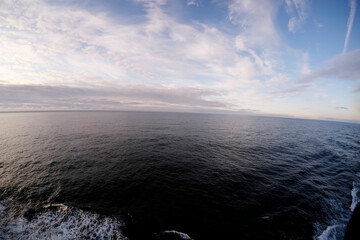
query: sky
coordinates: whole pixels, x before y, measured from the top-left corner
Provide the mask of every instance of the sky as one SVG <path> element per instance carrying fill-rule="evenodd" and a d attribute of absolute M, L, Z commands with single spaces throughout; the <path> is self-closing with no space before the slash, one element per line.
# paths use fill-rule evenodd
<path fill-rule="evenodd" d="M 360 22 L 359 3 L 355 0 L 129 0 L 78 1 L 65 0 L 0 0 L 0 111 L 92 110 L 171 111 L 245 114 L 350 121 L 360 122 Z"/>

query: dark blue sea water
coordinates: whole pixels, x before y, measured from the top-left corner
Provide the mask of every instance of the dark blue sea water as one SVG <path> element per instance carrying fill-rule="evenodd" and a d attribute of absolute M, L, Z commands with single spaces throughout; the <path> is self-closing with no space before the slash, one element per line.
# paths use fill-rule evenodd
<path fill-rule="evenodd" d="M 0 239 L 196 239 L 342 239 L 345 226 L 360 195 L 360 124 L 308 120 L 244 116 L 179 113 L 106 112 L 42 112 L 38 113 L 0 113 Z"/>

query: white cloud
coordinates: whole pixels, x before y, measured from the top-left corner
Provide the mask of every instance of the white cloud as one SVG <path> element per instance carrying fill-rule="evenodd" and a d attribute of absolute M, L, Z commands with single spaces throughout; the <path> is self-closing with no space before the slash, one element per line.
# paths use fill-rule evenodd
<path fill-rule="evenodd" d="M 276 28 L 274 22 L 280 2 L 278 1 L 245 0 L 233 0 L 229 6 L 229 19 L 235 24 L 239 24 L 240 28 L 240 33 L 238 37 L 241 42 L 240 46 L 242 47 L 252 48 L 256 47 L 265 48 L 276 45 L 278 44 L 280 39 Z"/>
<path fill-rule="evenodd" d="M 293 33 L 297 32 L 302 26 L 306 20 L 307 16 L 308 5 L 306 0 L 285 0 L 285 1 L 287 8 L 286 8 L 288 13 L 292 17 L 289 19 L 288 26 L 288 30 Z"/>
<path fill-rule="evenodd" d="M 199 7 L 200 5 L 200 4 L 198 0 L 188 0 L 187 2 L 187 6 L 194 6 Z"/>
<path fill-rule="evenodd" d="M 204 98 L 211 97 L 220 97 L 224 93 L 210 89 L 190 88 L 167 88 L 161 87 L 153 88 L 136 85 L 123 85 L 116 88 L 112 87 L 104 87 L 100 89 L 89 86 L 77 87 L 51 86 L 38 85 L 0 84 L 0 110 L 7 110 L 5 108 L 17 106 L 18 108 L 25 107 L 30 105 L 34 106 L 44 104 L 44 107 L 59 107 L 61 108 L 73 105 L 72 108 L 91 107 L 98 109 L 112 109 L 119 110 L 136 105 L 136 107 L 154 105 L 162 105 L 167 107 L 176 106 L 186 109 L 196 108 L 225 109 L 231 107 L 230 104 L 221 101 L 207 100 Z"/>
<path fill-rule="evenodd" d="M 174 85 L 205 84 L 195 80 L 197 75 L 204 79 L 208 78 L 216 82 L 234 82 L 237 86 L 249 84 L 255 76 L 263 75 L 261 67 L 256 66 L 259 62 L 251 58 L 237 54 L 233 39 L 218 29 L 202 24 L 189 25 L 178 22 L 163 11 L 161 6 L 165 1 L 142 1 L 146 10 L 146 21 L 131 25 L 124 24 L 109 18 L 104 12 L 90 12 L 76 7 L 57 5 L 49 5 L 42 1 L 32 2 L 17 2 L 7 2 L 3 4 L 3 24 L 1 28 L 2 44 L 0 60 L 3 68 L 0 74 L 1 79 L 14 82 L 14 77 L 18 83 L 32 83 L 36 77 L 35 83 L 43 83 L 76 85 L 76 79 L 83 74 L 99 76 L 114 82 L 130 82 L 148 84 L 163 84 Z M 8 73 L 15 68 L 20 68 L 22 73 L 15 76 L 10 80 Z M 49 78 L 49 75 L 56 76 L 62 76 L 63 79 Z M 249 42 L 249 37 L 245 34 L 244 39 Z"/>
<path fill-rule="evenodd" d="M 8 94 L 7 107 L 28 103 L 27 107 L 51 104 L 52 108 L 65 108 L 76 102 L 75 107 L 115 109 L 119 107 L 127 109 L 135 106 L 174 109 L 192 109 L 190 107 L 241 111 L 246 103 L 246 108 L 259 109 L 265 102 L 264 92 L 271 92 L 271 96 L 293 96 L 307 87 L 291 86 L 289 69 L 295 72 L 309 72 L 308 55 L 300 51 L 291 49 L 282 41 L 275 23 L 281 1 L 261 1 L 239 0 L 231 1 L 228 7 L 230 20 L 235 30 L 231 33 L 226 32 L 218 26 L 204 23 L 180 20 L 166 10 L 169 3 L 162 1 L 139 0 L 137 4 L 142 5 L 138 20 L 130 23 L 120 18 L 114 18 L 105 12 L 86 9 L 70 5 L 61 5 L 40 0 L 24 1 L 3 1 L 0 7 L 0 81 Z M 57 91 L 69 94 L 67 96 L 56 96 Z M 43 95 L 47 90 L 51 95 Z M 12 96 L 17 98 L 11 103 Z"/>
<path fill-rule="evenodd" d="M 360 81 L 360 49 L 336 56 L 329 61 L 325 66 L 317 70 L 308 72 L 300 77 L 299 80 L 301 82 L 309 82 L 324 78 L 329 79 L 333 79 L 353 81 Z"/>

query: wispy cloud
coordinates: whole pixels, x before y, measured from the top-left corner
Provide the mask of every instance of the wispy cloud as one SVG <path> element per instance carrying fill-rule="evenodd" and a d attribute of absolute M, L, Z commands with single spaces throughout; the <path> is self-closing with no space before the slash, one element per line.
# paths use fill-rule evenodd
<path fill-rule="evenodd" d="M 154 88 L 146 87 L 138 85 L 126 85 L 116 88 L 103 88 L 101 89 L 86 87 L 49 86 L 43 85 L 20 85 L 0 84 L 0 109 L 5 110 L 10 107 L 24 108 L 37 105 L 44 105 L 45 109 L 49 107 L 63 109 L 64 107 L 73 106 L 72 109 L 80 109 L 83 107 L 87 108 L 92 106 L 95 109 L 106 109 L 121 110 L 127 107 L 136 105 L 136 107 L 156 106 L 169 107 L 177 106 L 183 109 L 205 108 L 223 110 L 230 108 L 229 104 L 221 100 L 222 92 L 216 91 L 210 89 L 190 88 L 166 88 L 162 87 Z M 219 97 L 218 101 L 206 99 L 210 97 Z"/>
<path fill-rule="evenodd" d="M 229 6 L 229 19 L 234 23 L 239 25 L 240 29 L 240 33 L 237 37 L 238 45 L 241 46 L 238 50 L 243 50 L 244 47 L 249 48 L 254 48 L 259 47 L 264 48 L 276 46 L 280 43 L 280 38 L 279 33 L 275 25 L 275 20 L 277 11 L 279 6 L 280 6 L 279 2 L 275 1 L 247 0 L 233 0 Z"/>
<path fill-rule="evenodd" d="M 235 38 L 215 27 L 200 23 L 186 24 L 171 16 L 162 8 L 166 1 L 139 1 L 145 11 L 145 16 L 139 16 L 140 21 L 130 24 L 119 19 L 112 19 L 105 12 L 93 11 L 70 5 L 51 4 L 40 0 L 30 2 L 24 1 L 5 1 L 2 7 L 1 25 L 0 60 L 1 66 L 0 79 L 11 83 L 28 84 L 38 83 L 49 85 L 83 86 L 84 82 L 92 82 L 99 77 L 103 79 L 102 84 L 141 84 L 145 86 L 179 87 L 192 86 L 237 89 L 248 86 L 261 87 L 260 82 L 270 85 L 275 83 L 274 79 L 285 74 L 277 71 L 278 60 L 276 49 L 266 49 L 267 44 L 273 40 L 272 46 L 280 45 L 280 39 L 274 22 L 278 4 L 269 3 L 262 4 L 251 1 L 233 1 L 229 7 L 229 15 L 234 24 L 239 24 L 239 33 Z M 255 51 L 251 47 L 259 47 L 261 51 Z M 85 75 L 90 77 L 84 80 Z"/>
<path fill-rule="evenodd" d="M 306 0 L 286 0 L 285 2 L 287 7 L 287 11 L 291 16 L 288 23 L 288 30 L 293 33 L 294 33 L 300 29 L 305 21 L 307 17 L 308 4 Z"/>
<path fill-rule="evenodd" d="M 338 106 L 336 107 L 335 108 L 335 109 L 340 110 L 348 110 L 349 108 L 348 107 Z"/>
<path fill-rule="evenodd" d="M 360 81 L 360 49 L 358 49 L 353 51 L 343 54 L 337 56 L 330 60 L 326 66 L 314 71 L 308 73 L 303 75 L 299 78 L 299 82 L 309 82 L 324 78 L 331 79 L 345 80 L 356 81 Z"/>
<path fill-rule="evenodd" d="M 349 0 L 350 10 L 350 12 L 347 24 L 347 31 L 344 44 L 343 52 L 344 54 L 347 50 L 347 48 L 351 32 L 356 12 L 356 0 Z"/>
<path fill-rule="evenodd" d="M 298 95 L 305 90 L 313 86 L 313 84 L 308 83 L 304 83 L 302 84 L 295 84 L 292 86 L 291 86 L 276 90 L 267 92 L 267 97 L 272 97 L 270 98 L 279 97 L 283 97 L 296 96 Z"/>
<path fill-rule="evenodd" d="M 194 6 L 198 7 L 200 4 L 198 0 L 188 0 L 187 2 L 187 6 Z"/>
<path fill-rule="evenodd" d="M 312 53 L 301 49 L 294 49 L 281 31 L 283 24 L 279 24 L 279 12 L 286 3 L 290 17 L 288 31 L 295 32 L 300 30 L 308 17 L 309 2 L 304 0 L 253 0 L 205 1 L 191 0 L 182 2 L 159 0 L 122 0 L 120 6 L 127 10 L 119 14 L 113 1 L 98 3 L 87 1 L 80 3 L 74 1 L 20 0 L 16 1 L 4 0 L 0 4 L 0 109 L 38 108 L 81 109 L 165 109 L 174 111 L 194 109 L 198 110 L 250 112 L 266 110 L 271 99 L 294 98 L 314 85 L 312 81 L 322 77 L 356 80 L 359 75 L 359 51 L 344 54 L 318 70 L 311 71 Z M 221 16 L 221 20 L 207 22 L 207 10 L 217 18 Z M 181 5 L 183 13 L 173 7 L 177 4 Z M 272 112 L 278 113 L 274 104 Z"/>
<path fill-rule="evenodd" d="M 206 85 L 221 81 L 231 81 L 241 85 L 250 84 L 254 77 L 263 74 L 255 61 L 247 55 L 237 54 L 232 37 L 215 28 L 200 23 L 192 25 L 180 23 L 166 13 L 162 8 L 164 1 L 142 1 L 146 12 L 145 21 L 131 25 L 110 18 L 103 12 L 92 12 L 72 6 L 50 5 L 42 1 L 32 2 L 9 2 L 2 7 L 4 14 L 1 28 L 2 38 L 0 52 L 0 60 L 3 69 L 0 74 L 1 79 L 21 83 L 31 83 L 35 77 L 37 82 L 56 84 L 60 80 L 49 76 L 67 75 L 61 77 L 62 84 L 74 84 L 77 79 L 84 74 L 102 77 L 110 81 L 141 82 L 145 84 L 180 85 L 200 85 L 204 83 L 195 79 L 206 79 Z M 238 68 L 245 62 L 248 67 Z M 18 9 L 14 13 L 11 9 Z M 10 69 L 19 69 L 16 72 Z"/>

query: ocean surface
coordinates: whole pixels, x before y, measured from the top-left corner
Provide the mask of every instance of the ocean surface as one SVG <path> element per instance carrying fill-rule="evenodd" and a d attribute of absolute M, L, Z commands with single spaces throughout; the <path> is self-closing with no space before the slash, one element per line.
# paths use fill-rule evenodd
<path fill-rule="evenodd" d="M 148 239 L 192 239 L 197 240 L 224 239 L 342 239 L 346 225 L 360 196 L 360 124 L 310 120 L 247 116 L 179 113 L 121 112 L 37 112 L 31 113 L 0 113 L 0 239 Z"/>

